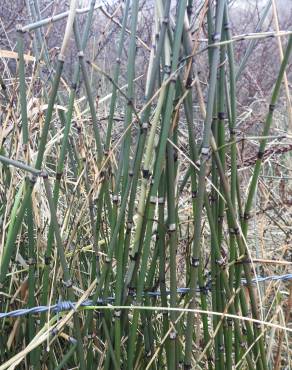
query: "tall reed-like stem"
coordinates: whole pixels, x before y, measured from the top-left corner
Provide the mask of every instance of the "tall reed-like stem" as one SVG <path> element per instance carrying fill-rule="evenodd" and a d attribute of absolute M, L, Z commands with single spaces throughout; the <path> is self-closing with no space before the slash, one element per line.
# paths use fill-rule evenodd
<path fill-rule="evenodd" d="M 205 186 L 205 179 L 209 149 L 210 132 L 211 128 L 216 86 L 217 69 L 219 62 L 219 53 L 220 49 L 217 47 L 213 49 L 210 71 L 210 81 L 208 95 L 207 113 L 206 116 L 202 143 L 200 163 L 200 170 L 198 180 L 198 191 L 196 201 L 196 210 L 194 228 L 194 239 L 191 260 L 191 265 L 190 284 L 191 292 L 194 292 L 197 285 L 200 249 L 200 244 L 202 212 L 204 200 Z M 188 314 L 187 321 L 186 339 L 185 360 L 185 368 L 187 369 L 191 367 L 191 355 L 193 336 L 194 317 L 192 314 Z M 221 33 L 225 1 L 223 0 L 218 2 L 216 12 L 216 23 L 213 38 L 213 42 L 219 42 Z M 195 305 L 195 293 L 192 293 L 190 303 L 192 309 Z"/>

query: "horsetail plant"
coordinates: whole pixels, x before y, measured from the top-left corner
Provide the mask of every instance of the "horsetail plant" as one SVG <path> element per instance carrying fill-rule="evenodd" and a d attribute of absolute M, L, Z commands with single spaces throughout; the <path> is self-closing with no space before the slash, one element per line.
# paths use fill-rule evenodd
<path fill-rule="evenodd" d="M 0 368 L 47 369 L 77 368 L 84 369 L 197 369 L 219 370 L 236 368 L 264 370 L 290 366 L 281 351 L 291 357 L 291 349 L 288 322 L 291 293 L 284 279 L 291 279 L 288 269 L 289 219 L 287 204 L 289 169 L 285 162 L 291 149 L 290 136 L 274 130 L 274 123 L 280 128 L 285 115 L 282 107 L 281 86 L 285 73 L 289 79 L 289 66 L 292 43 L 291 31 L 264 31 L 272 1 L 268 0 L 262 6 L 255 33 L 235 35 L 236 10 L 229 1 L 158 0 L 153 3 L 135 0 L 103 2 L 88 1 L 88 6 L 77 10 L 77 1 L 71 0 L 69 10 L 58 13 L 59 5 L 27 0 L 24 12 L 30 23 L 18 26 L 15 34 L 16 52 L 0 50 L 1 63 L 6 67 L 1 71 L 0 154 L 0 281 L 1 285 Z M 257 97 L 250 104 L 242 92 L 246 87 L 245 80 L 256 81 L 263 93 L 268 94 L 256 77 L 257 47 L 272 40 L 271 35 L 289 39 L 275 79 L 263 72 L 273 88 L 268 111 L 260 131 L 252 120 L 264 117 L 264 104 L 254 116 Z M 4 59 L 17 58 L 16 75 Z M 282 205 L 275 212 L 270 206 L 278 202 Z M 256 216 L 253 226 L 248 224 L 252 214 Z M 58 32 L 63 26 L 65 36 L 60 38 Z M 240 47 L 250 40 L 245 51 Z M 288 326 L 282 326 L 284 316 Z"/>

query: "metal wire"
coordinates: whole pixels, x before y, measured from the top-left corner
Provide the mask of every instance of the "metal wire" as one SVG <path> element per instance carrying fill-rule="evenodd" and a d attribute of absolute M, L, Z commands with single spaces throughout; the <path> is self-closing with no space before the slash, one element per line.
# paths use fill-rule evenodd
<path fill-rule="evenodd" d="M 75 309 L 76 303 L 69 301 L 61 301 L 56 304 L 51 306 L 38 306 L 30 308 L 25 309 L 20 309 L 11 311 L 4 313 L 0 313 L 0 319 L 11 317 L 18 317 L 30 314 L 36 314 L 49 311 L 54 313 L 58 313 Z M 283 281 L 292 280 L 292 274 L 286 274 L 284 275 L 273 275 L 265 277 L 258 277 L 252 280 L 253 283 L 259 282 L 272 281 Z M 109 304 L 114 302 L 115 298 L 113 297 L 108 297 L 104 299 L 99 299 L 96 301 L 90 300 L 86 300 L 79 306 L 83 307 L 95 305 L 104 305 Z M 160 297 L 162 292 L 158 291 L 148 291 L 143 294 L 149 297 Z M 182 295 L 188 293 L 191 289 L 184 287 L 177 289 L 177 293 Z M 207 291 L 211 289 L 211 281 L 209 281 L 206 286 L 197 289 L 198 292 L 201 292 L 202 290 Z M 242 284 L 246 284 L 246 280 L 242 280 Z M 170 295 L 170 291 L 166 291 L 166 295 Z M 133 293 L 132 296 L 136 296 Z"/>

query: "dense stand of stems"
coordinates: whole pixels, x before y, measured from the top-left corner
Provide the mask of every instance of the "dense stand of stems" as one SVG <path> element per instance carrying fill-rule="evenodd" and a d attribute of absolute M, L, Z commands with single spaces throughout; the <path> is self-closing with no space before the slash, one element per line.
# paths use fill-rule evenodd
<path fill-rule="evenodd" d="M 69 11 L 47 19 L 42 19 L 38 0 L 26 2 L 31 23 L 17 29 L 17 105 L 19 111 L 20 133 L 16 130 L 1 143 L 1 186 L 4 190 L 6 204 L 0 208 L 2 246 L 0 263 L 1 311 L 7 311 L 14 307 L 48 305 L 60 300 L 75 302 L 90 295 L 95 310 L 76 310 L 68 314 L 45 312 L 39 318 L 30 314 L 26 325 L 22 319 L 1 321 L 0 353 L 2 370 L 8 368 L 14 359 L 16 365 L 27 356 L 25 368 L 48 368 L 113 369 L 207 368 L 211 370 L 230 370 L 240 365 L 249 369 L 266 370 L 273 365 L 272 356 L 267 356 L 271 331 L 264 324 L 261 293 L 253 281 L 256 271 L 251 261 L 249 220 L 253 211 L 266 148 L 273 122 L 273 116 L 292 49 L 292 35 L 288 40 L 275 82 L 250 181 L 240 174 L 236 128 L 238 112 L 237 85 L 255 48 L 255 41 L 250 42 L 237 70 L 235 60 L 228 0 L 206 1 L 194 14 L 193 0 L 181 0 L 173 10 L 171 0 L 157 0 L 154 6 L 151 45 L 143 76 L 143 98 L 135 78 L 141 63 L 139 29 L 141 2 L 127 0 L 121 8 L 122 22 L 114 21 L 119 25 L 115 61 L 110 67 L 91 60 L 87 48 L 97 1 L 91 0 L 88 8 L 78 11 L 87 15 L 83 26 L 76 15 L 76 0 L 71 0 Z M 24 57 L 28 48 L 32 48 L 38 62 L 43 63 L 49 72 L 48 80 L 39 65 L 33 69 L 32 80 L 45 84 L 42 98 L 47 107 L 37 141 L 33 142 L 29 102 L 35 88 L 27 79 L 29 70 Z M 66 28 L 57 61 L 53 66 L 45 35 L 45 27 L 67 17 Z M 208 67 L 206 91 L 199 75 L 199 36 L 207 20 L 208 47 L 204 56 Z M 105 128 L 102 124 L 96 81 L 102 77 L 111 90 Z M 66 93 L 64 86 L 69 42 L 77 49 L 70 87 Z M 12 103 L 2 76 L 0 81 L 6 109 L 1 115 L 1 123 L 7 124 L 13 115 Z M 109 297 L 115 309 L 105 310 L 96 302 Z M 256 27 L 260 31 L 271 4 L 269 0 Z M 181 285 L 189 289 L 183 294 L 177 294 Z M 34 39 L 31 46 L 27 41 L 29 31 Z M 120 88 L 120 82 L 125 76 L 126 88 Z M 247 196 L 240 192 L 242 186 L 247 186 Z M 252 317 L 254 321 L 241 320 L 239 316 Z M 194 313 L 196 308 L 204 311 L 199 315 Z M 154 311 L 140 309 L 153 306 Z M 204 123 L 199 128 L 197 122 L 202 119 Z M 190 310 L 179 314 L 179 308 Z M 200 25 L 192 32 L 193 24 Z M 154 312 L 160 306 L 161 314 Z M 59 329 L 50 331 L 50 325 Z M 39 212 L 38 198 L 42 208 Z"/>

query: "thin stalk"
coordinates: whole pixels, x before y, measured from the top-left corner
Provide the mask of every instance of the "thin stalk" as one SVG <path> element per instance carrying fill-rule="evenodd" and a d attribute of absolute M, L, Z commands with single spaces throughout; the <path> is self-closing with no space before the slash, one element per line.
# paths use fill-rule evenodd
<path fill-rule="evenodd" d="M 125 289 L 127 289 L 132 279 L 133 272 L 136 264 L 136 256 L 138 251 L 141 238 L 139 236 L 142 229 L 141 226 L 142 221 L 141 216 L 145 211 L 145 189 L 150 178 L 150 164 L 152 152 L 154 144 L 155 133 L 159 120 L 160 115 L 168 89 L 168 83 L 166 86 L 162 86 L 154 116 L 152 121 L 146 149 L 145 148 L 146 137 L 149 127 L 148 122 L 150 115 L 151 106 L 149 104 L 141 119 L 142 129 L 139 135 L 134 159 L 132 163 L 132 170 L 129 172 L 133 174 L 132 178 L 131 191 L 129 202 L 128 219 L 128 224 L 132 226 L 137 184 L 138 186 L 138 176 L 143 156 L 145 151 L 143 170 L 142 187 L 138 205 L 139 211 L 135 235 L 134 245 L 130 257 L 132 261 L 130 262 L 128 270 L 125 277 Z M 144 100 L 148 102 L 152 97 L 154 90 L 156 76 L 158 72 L 163 46 L 165 51 L 165 59 L 164 63 L 165 75 L 166 80 L 170 72 L 168 63 L 170 59 L 170 50 L 168 40 L 166 33 L 168 25 L 168 19 L 170 8 L 170 1 L 166 1 L 164 11 L 161 11 L 164 17 L 156 54 L 153 61 L 147 95 Z"/>
<path fill-rule="evenodd" d="M 139 305 L 142 297 L 142 293 L 146 271 L 146 266 L 149 254 L 152 230 L 152 226 L 156 203 L 157 192 L 163 167 L 163 160 L 165 153 L 166 145 L 171 123 L 171 118 L 173 107 L 173 103 L 175 95 L 175 85 L 176 79 L 174 78 L 169 88 L 166 105 L 165 116 L 164 115 L 162 130 L 160 135 L 160 139 L 153 178 L 153 183 L 151 186 L 149 196 L 150 203 L 146 215 L 147 225 L 143 248 L 143 252 L 141 262 L 141 270 L 138 279 L 136 300 Z M 186 5 L 186 1 L 184 0 L 179 3 L 177 22 L 173 47 L 173 57 L 172 61 L 171 72 L 175 72 L 177 70 L 180 47 L 180 43 L 183 27 L 183 22 Z M 134 357 L 134 350 L 136 338 L 139 313 L 138 312 L 134 312 L 132 325 L 129 336 L 128 349 L 128 361 L 127 368 L 132 370 Z M 175 364 L 171 364 L 172 367 Z"/>
<path fill-rule="evenodd" d="M 114 75 L 113 79 L 114 83 L 112 87 L 112 94 L 109 111 L 108 125 L 107 130 L 105 144 L 105 153 L 109 151 L 111 139 L 113 122 L 114 115 L 116 106 L 117 94 L 117 88 L 119 77 L 120 72 L 121 58 L 123 50 L 125 35 L 130 3 L 130 0 L 127 0 L 126 3 L 123 17 L 122 28 L 120 33 L 119 44 L 117 53 L 117 57 L 115 66 Z"/>
<path fill-rule="evenodd" d="M 226 83 L 226 95 L 228 114 L 229 130 L 231 147 L 230 145 L 231 167 L 230 187 L 231 193 L 231 200 L 235 209 L 236 207 L 236 195 L 240 196 L 237 190 L 238 175 L 237 172 L 237 149 L 235 140 L 236 136 L 235 128 L 236 124 L 236 80 L 233 45 L 232 43 L 227 45 L 227 51 L 229 70 L 229 77 L 230 83 L 229 90 Z M 231 28 L 229 21 L 228 5 L 226 3 L 224 15 L 224 28 L 227 41 L 232 39 Z M 231 263 L 237 258 L 236 247 L 236 242 L 234 233 L 229 235 L 230 247 L 229 245 L 230 255 L 229 260 Z M 229 272 L 230 289 L 233 291 L 234 287 L 235 269 L 233 264 L 230 265 Z M 235 342 L 235 362 L 238 363 L 239 359 L 240 349 L 236 339 Z M 237 276 L 239 282 L 240 275 L 238 271 Z M 239 285 L 235 284 L 235 289 L 237 289 Z M 229 322 L 227 322 L 229 331 Z M 228 98 L 230 93 L 230 99 Z M 230 341 L 231 334 L 229 338 Z M 236 305 L 238 305 L 237 301 Z"/>
<path fill-rule="evenodd" d="M 228 220 L 229 232 L 233 233 L 236 237 L 237 243 L 239 249 L 240 255 L 247 255 L 244 237 L 241 232 L 239 224 L 236 217 L 236 213 L 232 204 L 229 186 L 225 176 L 223 168 L 217 151 L 215 151 L 214 159 L 215 158 L 218 171 L 222 185 L 224 189 L 224 195 L 228 208 L 229 215 Z M 247 281 L 247 285 L 249 292 L 251 303 L 252 313 L 254 318 L 258 319 L 258 311 L 257 304 L 252 286 L 251 271 L 250 265 L 244 264 L 243 269 L 244 267 L 245 276 Z M 255 349 L 257 351 L 259 345 L 261 358 L 260 356 L 259 362 L 261 360 L 264 369 L 267 369 L 266 356 L 264 346 L 263 338 L 261 336 L 259 340 L 260 341 L 256 342 Z M 254 331 L 255 338 L 257 338 L 260 334 L 261 327 L 256 327 Z M 217 149 L 213 137 L 211 142 L 213 150 Z"/>
<path fill-rule="evenodd" d="M 55 205 L 56 209 L 57 207 L 62 176 L 63 176 L 64 166 L 65 160 L 69 145 L 68 140 L 72 122 L 73 111 L 74 107 L 74 102 L 76 94 L 77 85 L 79 78 L 79 61 L 77 60 L 74 67 L 74 71 L 70 93 L 67 113 L 66 118 L 66 122 L 63 133 L 63 137 L 59 156 L 58 161 L 56 168 L 56 180 L 54 184 L 53 194 L 54 198 Z M 47 248 L 45 254 L 45 264 L 43 278 L 43 285 L 42 296 L 41 301 L 43 305 L 46 304 L 48 295 L 48 287 L 50 267 L 50 262 L 52 250 L 53 242 L 53 230 L 51 226 L 48 233 L 48 239 Z M 82 39 L 82 43 L 83 49 L 86 45 L 89 33 L 90 26 L 92 22 L 92 17 L 95 4 L 95 0 L 90 2 L 90 10 L 87 17 L 86 22 L 83 33 Z M 41 322 L 45 321 L 44 320 L 45 316 L 43 314 Z"/>
<path fill-rule="evenodd" d="M 177 236 L 176 213 L 174 201 L 175 197 L 175 190 L 174 185 L 175 185 L 174 162 L 174 154 L 172 145 L 169 142 L 167 145 L 166 174 L 167 178 L 167 196 L 168 218 L 169 249 L 170 259 L 170 307 L 177 307 L 177 293 L 176 262 Z M 178 359 L 176 355 L 177 347 L 179 339 L 177 335 L 177 331 L 175 327 L 175 323 L 177 315 L 170 313 L 171 324 L 173 325 L 173 330 L 170 335 L 170 352 L 173 357 L 170 360 L 174 367 L 174 368 L 178 368 Z"/>
<path fill-rule="evenodd" d="M 48 178 L 44 175 L 43 179 L 50 210 L 51 220 L 54 230 L 55 237 L 58 254 L 62 268 L 64 277 L 63 283 L 67 291 L 68 297 L 73 303 L 75 300 L 75 296 L 74 291 L 72 287 L 73 284 L 68 267 L 64 251 L 63 244 L 61 236 L 58 222 L 53 198 Z M 79 362 L 80 369 L 85 369 L 85 364 L 81 333 L 79 320 L 77 311 L 73 316 L 74 326 L 74 330 L 75 336 L 77 340 L 77 347 Z"/>
<path fill-rule="evenodd" d="M 55 370 L 60 370 L 64 369 L 64 366 L 66 366 L 69 360 L 75 352 L 76 351 L 77 343 L 74 343 L 69 350 L 63 357 L 62 360 L 58 365 Z"/>
<path fill-rule="evenodd" d="M 119 165 L 117 174 L 116 179 L 116 187 L 115 192 L 118 193 L 120 189 L 123 193 L 124 192 L 128 178 L 130 159 L 131 135 L 131 130 L 129 130 L 130 125 L 131 125 L 134 106 L 134 89 L 135 67 L 135 58 L 137 46 L 136 45 L 136 38 L 138 14 L 139 4 L 139 0 L 133 0 L 131 8 L 131 34 L 129 44 L 129 50 L 127 68 L 127 97 L 128 101 L 125 109 L 124 128 L 125 134 L 123 140 L 119 161 Z"/>
<path fill-rule="evenodd" d="M 29 132 L 28 127 L 27 104 L 25 74 L 24 51 L 24 33 L 18 29 L 17 35 L 18 63 L 19 83 L 20 105 L 21 109 L 22 137 L 24 156 L 29 164 Z M 28 287 L 29 291 L 28 296 L 28 301 L 29 307 L 33 307 L 35 304 L 34 291 L 35 293 L 35 269 L 36 261 L 35 256 L 34 229 L 32 205 L 31 198 L 28 203 L 26 219 L 28 227 L 28 258 L 29 266 Z M 35 335 L 35 319 L 30 315 L 28 322 L 29 340 L 31 341 Z M 30 354 L 30 361 L 32 365 L 36 365 L 36 352 L 32 351 Z"/>
<path fill-rule="evenodd" d="M 195 307 L 195 289 L 197 285 L 198 272 L 200 247 L 201 227 L 202 214 L 205 189 L 205 179 L 207 167 L 207 161 L 209 150 L 209 143 L 212 120 L 214 101 L 215 97 L 216 83 L 217 69 L 219 62 L 219 55 L 220 49 L 217 47 L 213 47 L 212 60 L 210 70 L 210 79 L 208 95 L 207 111 L 204 128 L 201 152 L 200 165 L 200 169 L 198 181 L 198 191 L 196 201 L 196 210 L 194 230 L 194 237 L 191 261 L 190 289 L 191 293 L 190 308 Z M 189 369 L 191 366 L 191 358 L 193 335 L 194 315 L 188 313 L 187 318 L 186 339 L 185 358 L 184 363 L 185 369 Z M 223 15 L 225 0 L 219 1 L 216 14 L 216 22 L 213 40 L 215 43 L 221 39 L 220 35 L 222 27 Z"/>
<path fill-rule="evenodd" d="M 286 49 L 280 68 L 275 85 L 273 91 L 269 107 L 269 111 L 266 119 L 262 135 L 263 137 L 268 137 L 269 133 L 273 120 L 273 114 L 275 109 L 275 105 L 278 99 L 286 67 L 288 63 L 290 54 L 292 49 L 292 36 L 289 36 L 288 43 Z M 248 235 L 247 234 L 248 226 L 248 221 L 250 217 L 250 213 L 257 184 L 261 169 L 262 162 L 267 140 L 268 139 L 264 138 L 260 140 L 259 150 L 257 157 L 258 158 L 255 165 L 249 189 L 244 211 L 244 218 L 242 224 L 242 228 L 244 236 Z"/>
<path fill-rule="evenodd" d="M 161 179 L 158 192 L 158 239 L 159 263 L 159 283 L 161 294 L 161 304 L 163 307 L 167 307 L 166 286 L 166 278 L 165 274 L 166 266 L 166 245 L 165 241 L 166 231 L 166 227 L 164 223 L 165 194 L 165 172 L 162 172 Z M 170 325 L 169 322 L 169 316 L 166 311 L 163 315 L 163 335 L 166 334 Z M 165 348 L 167 359 L 168 366 L 170 366 L 170 347 L 169 349 L 170 342 L 168 339 L 165 344 Z"/>

